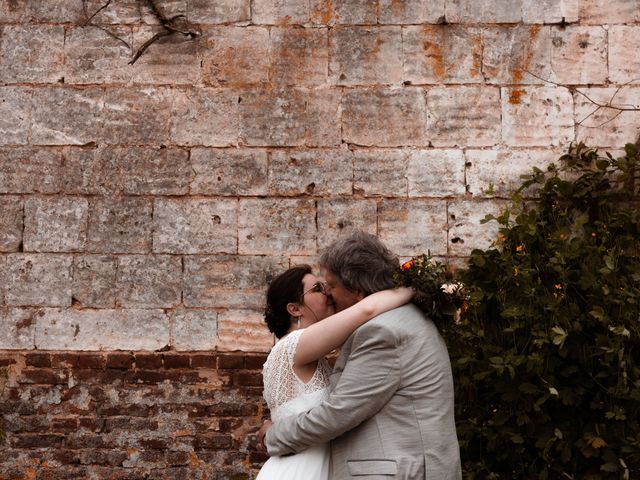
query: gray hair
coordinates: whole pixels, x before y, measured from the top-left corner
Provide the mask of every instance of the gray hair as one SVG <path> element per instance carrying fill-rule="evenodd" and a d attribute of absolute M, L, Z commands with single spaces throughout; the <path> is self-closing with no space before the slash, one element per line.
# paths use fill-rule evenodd
<path fill-rule="evenodd" d="M 398 259 L 376 236 L 360 231 L 356 231 L 350 235 L 336 241 L 323 251 L 319 261 L 320 267 L 330 271 L 346 289 L 358 292 L 366 296 L 378 291 L 393 287 L 393 275 L 398 267 Z"/>

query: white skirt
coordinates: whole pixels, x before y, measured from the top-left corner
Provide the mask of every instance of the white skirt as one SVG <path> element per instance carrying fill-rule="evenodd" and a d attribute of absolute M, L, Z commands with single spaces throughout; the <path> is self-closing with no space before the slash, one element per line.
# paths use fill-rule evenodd
<path fill-rule="evenodd" d="M 318 445 L 313 446 L 295 455 L 269 458 L 260 471 L 256 480 L 328 480 L 329 476 L 329 469 L 330 451 L 329 444 Z"/>

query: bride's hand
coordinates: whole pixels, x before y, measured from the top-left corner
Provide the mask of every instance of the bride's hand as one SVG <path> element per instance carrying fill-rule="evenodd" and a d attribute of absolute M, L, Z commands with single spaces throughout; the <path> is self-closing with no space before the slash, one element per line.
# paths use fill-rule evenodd
<path fill-rule="evenodd" d="M 264 439 L 267 431 L 274 424 L 269 420 L 264 421 L 262 426 L 256 434 L 257 442 L 256 446 L 257 450 L 262 452 L 266 452 L 266 446 L 264 443 Z"/>

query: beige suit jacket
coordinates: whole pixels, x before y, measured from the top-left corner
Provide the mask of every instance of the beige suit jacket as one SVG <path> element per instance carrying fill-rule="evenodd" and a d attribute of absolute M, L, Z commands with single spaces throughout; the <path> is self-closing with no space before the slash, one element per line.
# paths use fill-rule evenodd
<path fill-rule="evenodd" d="M 432 321 L 427 318 L 411 303 L 378 316 L 354 332 L 345 343 L 333 371 L 329 399 L 301 416 L 281 420 L 268 431 L 265 440 L 269 454 L 273 456 L 299 452 L 311 445 L 331 441 L 331 478 L 335 480 L 350 479 L 384 479 L 461 480 L 459 448 L 455 427 L 452 372 L 446 346 Z"/>

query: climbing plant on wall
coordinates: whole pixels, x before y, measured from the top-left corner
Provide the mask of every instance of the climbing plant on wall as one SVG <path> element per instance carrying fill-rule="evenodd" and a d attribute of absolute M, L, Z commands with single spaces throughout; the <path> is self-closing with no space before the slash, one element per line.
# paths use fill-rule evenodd
<path fill-rule="evenodd" d="M 603 155 L 579 143 L 546 171 L 536 169 L 525 178 L 510 207 L 499 216 L 484 219 L 500 225 L 499 238 L 490 249 L 473 251 L 462 280 L 469 294 L 469 305 L 457 328 L 443 330 L 449 345 L 457 391 L 456 401 L 458 429 L 465 474 L 467 479 L 577 479 L 640 478 L 640 224 L 638 188 L 639 153 L 636 144 L 628 144 L 621 156 Z"/>

